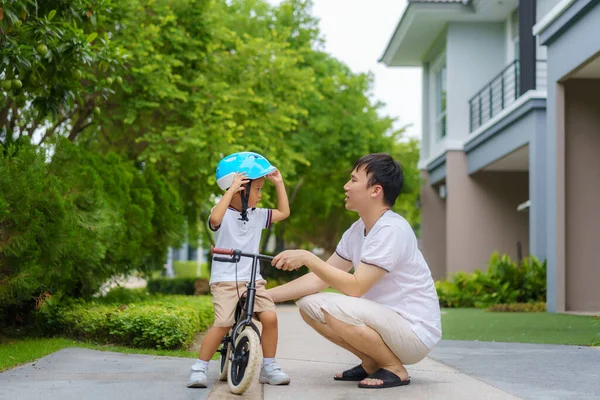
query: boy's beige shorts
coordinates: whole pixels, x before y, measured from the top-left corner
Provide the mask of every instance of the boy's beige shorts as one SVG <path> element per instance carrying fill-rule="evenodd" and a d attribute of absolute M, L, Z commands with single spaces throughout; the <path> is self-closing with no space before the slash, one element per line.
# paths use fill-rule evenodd
<path fill-rule="evenodd" d="M 387 346 L 404 365 L 414 364 L 424 359 L 430 351 L 413 331 L 408 322 L 400 314 L 385 306 L 370 300 L 338 294 L 325 292 L 307 296 L 298 300 L 296 304 L 309 318 L 322 323 L 326 323 L 323 310 L 335 318 L 350 325 L 359 326 L 368 326 L 377 332 Z"/>
<path fill-rule="evenodd" d="M 235 311 L 238 300 L 238 292 L 241 297 L 247 290 L 246 286 L 247 282 L 238 282 L 238 290 L 236 288 L 236 282 L 216 282 L 210 285 L 210 289 L 214 306 L 214 313 L 215 317 L 214 322 L 214 327 L 231 327 L 234 322 Z M 275 311 L 276 309 L 274 302 L 265 289 L 266 280 L 260 280 L 256 282 L 256 293 L 254 307 L 254 313 L 269 311 Z"/>

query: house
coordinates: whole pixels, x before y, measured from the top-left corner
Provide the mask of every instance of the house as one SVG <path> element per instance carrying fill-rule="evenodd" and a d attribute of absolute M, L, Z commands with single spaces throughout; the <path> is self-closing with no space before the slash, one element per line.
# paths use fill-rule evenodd
<path fill-rule="evenodd" d="M 600 151 L 600 20 L 599 0 L 408 0 L 408 4 L 380 60 L 389 67 L 418 66 L 422 68 L 422 120 L 423 132 L 420 165 L 423 177 L 421 192 L 421 247 L 436 279 L 458 271 L 471 271 L 484 268 L 493 250 L 508 254 L 515 260 L 532 254 L 548 262 L 547 310 L 561 312 L 597 312 L 600 308 L 600 259 L 595 251 L 600 245 L 600 212 L 596 206 L 600 197 Z"/>

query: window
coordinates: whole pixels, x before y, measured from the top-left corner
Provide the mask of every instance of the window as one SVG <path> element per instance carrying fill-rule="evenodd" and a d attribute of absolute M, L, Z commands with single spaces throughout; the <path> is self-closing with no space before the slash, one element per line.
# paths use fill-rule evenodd
<path fill-rule="evenodd" d="M 446 69 L 445 59 L 440 66 L 435 72 L 435 119 L 436 133 L 438 138 L 442 138 L 446 136 L 446 96 L 447 92 Z"/>
<path fill-rule="evenodd" d="M 519 37 L 519 13 L 517 7 L 511 15 L 511 39 L 513 50 L 514 59 L 517 60 L 520 58 Z"/>

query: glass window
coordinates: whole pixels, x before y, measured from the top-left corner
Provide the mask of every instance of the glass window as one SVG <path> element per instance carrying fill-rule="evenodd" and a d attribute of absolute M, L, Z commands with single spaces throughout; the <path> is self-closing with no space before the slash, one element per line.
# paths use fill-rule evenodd
<path fill-rule="evenodd" d="M 436 132 L 438 137 L 442 138 L 446 136 L 446 96 L 447 92 L 446 71 L 446 64 L 444 63 L 441 67 L 436 73 L 436 79 L 435 77 L 436 87 L 435 96 L 436 108 L 435 112 L 436 122 Z"/>

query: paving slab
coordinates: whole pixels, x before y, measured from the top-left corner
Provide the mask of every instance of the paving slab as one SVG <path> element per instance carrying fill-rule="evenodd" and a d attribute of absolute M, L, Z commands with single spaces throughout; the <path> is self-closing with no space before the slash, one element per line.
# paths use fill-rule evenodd
<path fill-rule="evenodd" d="M 356 382 L 339 382 L 333 380 L 334 374 L 357 364 L 358 358 L 326 340 L 305 324 L 295 306 L 278 306 L 280 338 L 278 348 L 277 360 L 291 378 L 290 386 L 259 385 L 258 378 L 242 397 L 230 393 L 226 382 L 217 382 L 218 362 L 212 360 L 209 369 L 209 389 L 188 389 L 185 385 L 192 359 L 104 352 L 86 349 L 64 349 L 34 362 L 0 373 L 0 400 L 35 400 L 164 399 L 174 400 L 235 399 L 299 400 L 358 399 L 498 399 L 600 399 L 600 349 L 572 346 L 558 346 L 505 343 L 441 341 L 425 360 L 407 367 L 411 378 L 411 384 L 403 387 L 379 390 L 373 389 L 359 389 Z"/>
<path fill-rule="evenodd" d="M 188 358 L 165 357 L 117 353 L 75 348 L 71 348 L 58 351 L 34 362 L 0 373 L 0 400 L 98 400 L 112 399 L 116 400 L 143 399 L 201 400 L 207 397 L 210 389 L 189 389 L 185 386 L 192 360 Z M 217 369 L 216 362 L 211 362 L 209 373 L 209 380 L 212 384 L 216 379 Z"/>
<path fill-rule="evenodd" d="M 291 383 L 288 387 L 264 385 L 264 400 L 341 399 L 439 399 L 517 399 L 519 398 L 460 372 L 453 368 L 428 358 L 407 368 L 411 377 L 411 384 L 403 387 L 384 389 L 359 389 L 356 382 L 342 382 L 333 380 L 334 374 L 357 364 L 360 360 L 354 355 L 327 341 L 303 322 L 296 307 L 280 306 L 278 309 L 280 336 L 277 359 L 280 365 L 291 376 Z"/>
<path fill-rule="evenodd" d="M 524 399 L 544 399 L 553 400 L 580 399 L 585 400 L 600 399 L 600 349 L 591 347 L 516 343 L 461 341 L 442 341 L 430 352 L 430 357 L 473 377 Z"/>

